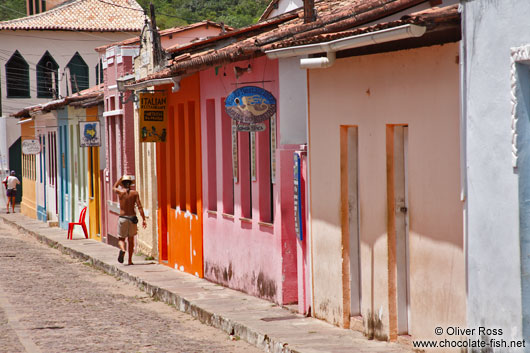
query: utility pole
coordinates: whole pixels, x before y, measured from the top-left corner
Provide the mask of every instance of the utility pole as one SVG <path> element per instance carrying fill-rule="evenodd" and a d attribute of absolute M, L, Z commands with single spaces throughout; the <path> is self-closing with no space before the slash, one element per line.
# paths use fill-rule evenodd
<path fill-rule="evenodd" d="M 152 32 L 153 59 L 154 63 L 154 67 L 160 67 L 165 65 L 164 61 L 165 57 L 161 46 L 160 35 L 159 35 L 156 23 L 155 9 L 153 3 L 150 3 L 150 13 Z"/>
<path fill-rule="evenodd" d="M 304 23 L 308 23 L 312 22 L 316 20 L 316 16 L 314 6 L 314 0 L 305 0 L 303 1 L 304 5 Z"/>

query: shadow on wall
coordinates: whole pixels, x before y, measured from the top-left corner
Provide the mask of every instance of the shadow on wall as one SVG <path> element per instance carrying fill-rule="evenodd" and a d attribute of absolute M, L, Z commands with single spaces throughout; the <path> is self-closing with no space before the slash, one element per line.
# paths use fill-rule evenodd
<path fill-rule="evenodd" d="M 530 245 L 529 241 L 530 237 L 530 201 L 530 185 L 528 181 L 530 177 L 530 156 L 529 152 L 530 120 L 530 66 L 523 64 L 516 64 L 516 70 L 518 86 L 521 91 L 516 93 L 517 97 L 517 109 L 516 113 L 519 118 L 517 122 L 516 130 L 518 135 L 517 146 L 519 151 L 517 176 L 518 174 L 519 195 L 520 251 L 521 270 L 522 306 L 523 325 L 522 329 L 524 338 L 528 340 L 530 336 L 530 278 L 526 274 L 530 273 L 530 260 L 527 255 L 530 251 Z"/>

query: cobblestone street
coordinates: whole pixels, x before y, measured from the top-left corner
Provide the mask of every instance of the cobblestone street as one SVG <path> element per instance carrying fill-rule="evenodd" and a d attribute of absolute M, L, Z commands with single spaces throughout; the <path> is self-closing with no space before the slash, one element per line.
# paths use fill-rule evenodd
<path fill-rule="evenodd" d="M 0 223 L 0 352 L 155 352 L 259 352 L 258 349 L 238 340 L 232 341 L 225 333 L 203 324 L 170 306 L 153 300 L 131 284 L 120 281 L 38 242 L 32 237 L 20 235 Z"/>

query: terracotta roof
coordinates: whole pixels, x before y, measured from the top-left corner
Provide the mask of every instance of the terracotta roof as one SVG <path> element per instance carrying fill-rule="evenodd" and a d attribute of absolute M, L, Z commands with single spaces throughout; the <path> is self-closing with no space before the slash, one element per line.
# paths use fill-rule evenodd
<path fill-rule="evenodd" d="M 104 85 L 100 84 L 81 91 L 70 96 L 45 103 L 27 107 L 15 113 L 11 114 L 12 117 L 23 118 L 29 117 L 39 112 L 47 112 L 58 109 L 64 106 L 69 105 L 80 107 L 89 107 L 103 102 L 104 90 Z"/>
<path fill-rule="evenodd" d="M 428 31 L 446 24 L 452 25 L 460 23 L 460 15 L 458 11 L 458 5 L 453 5 L 442 8 L 433 8 L 404 16 L 399 20 L 381 23 L 366 27 L 357 28 L 349 30 L 332 33 L 327 33 L 300 39 L 290 39 L 273 43 L 262 47 L 263 51 L 282 48 L 320 43 L 338 39 L 371 32 L 379 31 L 385 29 L 396 27 L 407 24 L 412 24 L 426 26 Z"/>
<path fill-rule="evenodd" d="M 303 11 L 297 11 L 297 17 L 278 23 L 275 28 L 260 28 L 261 33 L 222 46 L 218 43 L 221 36 L 209 40 L 208 46 L 204 46 L 201 42 L 178 48 L 174 53 L 178 55 L 170 62 L 168 68 L 138 81 L 188 74 L 213 67 L 264 55 L 265 50 L 309 43 L 316 43 L 344 37 L 397 26 L 408 23 L 424 25 L 431 29 L 442 23 L 449 23 L 453 26 L 459 26 L 460 18 L 457 7 L 452 6 L 441 9 L 437 8 L 407 15 L 396 21 L 382 22 L 374 26 L 360 27 L 368 23 L 374 22 L 426 1 L 427 0 L 327 0 L 315 4 L 319 18 L 311 23 L 303 24 Z M 274 18 L 267 21 L 273 21 L 279 18 Z M 234 36 L 238 31 L 230 34 Z"/>
<path fill-rule="evenodd" d="M 160 36 L 162 37 L 171 35 L 203 26 L 211 26 L 220 28 L 224 25 L 208 20 L 203 21 L 184 26 L 175 27 L 159 31 Z M 117 46 L 121 46 L 137 44 L 139 43 L 139 35 L 122 41 L 109 44 L 95 48 L 96 51 L 103 51 L 110 47 Z M 226 31 L 231 31 L 234 29 L 229 26 L 224 26 Z"/>
<path fill-rule="evenodd" d="M 195 50 L 211 43 L 217 43 L 225 39 L 231 40 L 233 42 L 235 36 L 239 41 L 239 39 L 252 36 L 258 33 L 262 33 L 263 31 L 278 27 L 281 24 L 287 21 L 297 18 L 299 14 L 293 12 L 283 14 L 272 19 L 267 20 L 235 30 L 225 33 L 221 33 L 217 36 L 208 38 L 204 40 L 182 45 L 176 45 L 165 50 L 169 53 L 173 53 L 186 51 L 192 48 Z"/>
<path fill-rule="evenodd" d="M 101 32 L 128 31 L 137 32 L 142 29 L 144 22 L 144 12 L 140 5 L 134 0 L 70 0 L 53 9 L 34 15 L 8 21 L 0 22 L 0 30 L 52 30 L 75 31 L 92 31 Z"/>

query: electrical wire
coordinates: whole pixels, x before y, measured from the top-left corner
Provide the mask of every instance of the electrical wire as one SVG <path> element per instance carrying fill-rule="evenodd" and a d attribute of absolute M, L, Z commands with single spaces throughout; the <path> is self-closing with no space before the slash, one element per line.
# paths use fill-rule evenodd
<path fill-rule="evenodd" d="M 98 1 L 102 3 L 103 3 L 117 7 L 124 8 L 124 9 L 128 9 L 136 11 L 143 12 L 147 17 L 147 13 L 145 9 L 141 9 L 141 10 L 136 8 L 128 7 L 112 3 L 102 0 L 96 0 Z"/>

